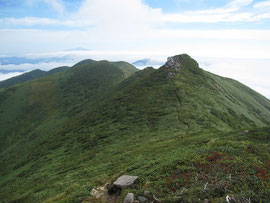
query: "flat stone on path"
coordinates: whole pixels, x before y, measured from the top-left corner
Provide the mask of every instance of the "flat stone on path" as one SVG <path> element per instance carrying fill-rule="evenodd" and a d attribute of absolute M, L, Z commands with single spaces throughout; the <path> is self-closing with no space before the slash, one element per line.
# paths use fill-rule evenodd
<path fill-rule="evenodd" d="M 126 188 L 131 187 L 138 178 L 138 176 L 132 176 L 124 175 L 120 177 L 114 182 L 114 185 L 120 188 Z"/>

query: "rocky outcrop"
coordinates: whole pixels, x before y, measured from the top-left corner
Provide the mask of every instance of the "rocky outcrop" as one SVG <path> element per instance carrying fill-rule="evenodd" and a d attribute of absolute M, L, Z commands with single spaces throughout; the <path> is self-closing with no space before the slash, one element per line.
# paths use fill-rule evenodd
<path fill-rule="evenodd" d="M 173 56 L 175 57 L 168 57 L 167 61 L 165 65 L 167 68 L 174 68 L 176 70 L 180 70 L 181 68 L 181 61 L 180 61 L 178 56 Z"/>
<path fill-rule="evenodd" d="M 119 197 L 123 191 L 127 191 L 130 190 L 126 188 L 132 188 L 133 192 L 136 187 L 133 187 L 136 182 L 138 178 L 138 176 L 134 176 L 124 175 L 120 177 L 112 184 L 107 183 L 102 187 L 97 187 L 92 189 L 90 193 L 93 199 L 86 199 L 82 201 L 84 202 L 88 202 L 95 199 L 105 203 L 114 203 L 119 202 Z M 155 195 L 149 191 L 145 190 L 141 195 L 136 196 L 132 193 L 128 193 L 125 198 L 123 202 L 124 203 L 145 203 L 149 202 L 154 203 L 158 203 L 162 202 L 158 199 L 157 199 Z"/>
<path fill-rule="evenodd" d="M 188 71 L 194 74 L 201 75 L 203 75 L 203 70 L 199 68 L 199 64 L 196 61 L 186 54 L 182 54 L 171 57 L 168 57 L 167 61 L 163 67 L 162 68 L 167 71 L 167 78 L 170 79 L 174 78 L 176 75 L 183 71 Z"/>
<path fill-rule="evenodd" d="M 166 66 L 164 67 L 170 71 L 167 74 L 167 78 L 170 79 L 174 78 L 179 70 L 181 69 L 181 61 L 180 61 L 178 56 L 173 56 L 175 57 L 168 57 L 167 61 L 164 66 Z"/>

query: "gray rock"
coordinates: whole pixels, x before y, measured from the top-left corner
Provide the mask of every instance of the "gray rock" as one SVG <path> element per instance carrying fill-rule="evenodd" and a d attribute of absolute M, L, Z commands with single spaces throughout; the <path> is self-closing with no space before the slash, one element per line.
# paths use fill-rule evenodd
<path fill-rule="evenodd" d="M 134 194 L 132 193 L 128 193 L 123 202 L 124 203 L 134 203 Z"/>
<path fill-rule="evenodd" d="M 132 176 L 124 175 L 120 177 L 114 182 L 114 185 L 120 188 L 126 188 L 131 187 L 138 178 L 138 176 Z"/>
<path fill-rule="evenodd" d="M 137 199 L 138 199 L 140 203 L 144 203 L 147 202 L 148 199 L 143 196 L 138 196 Z"/>
<path fill-rule="evenodd" d="M 178 56 L 173 56 L 175 57 L 168 57 L 167 61 L 165 65 L 167 68 L 174 68 L 176 70 L 180 70 L 181 68 L 181 63 Z"/>
<path fill-rule="evenodd" d="M 246 135 L 247 134 L 249 134 L 249 130 L 246 130 L 242 133 Z"/>
<path fill-rule="evenodd" d="M 168 56 L 167 61 L 165 65 L 168 67 L 173 67 L 175 64 L 174 58 L 173 57 L 169 57 Z"/>
<path fill-rule="evenodd" d="M 176 75 L 176 73 L 170 72 L 167 74 L 167 78 L 171 79 L 175 77 L 174 76 Z"/>

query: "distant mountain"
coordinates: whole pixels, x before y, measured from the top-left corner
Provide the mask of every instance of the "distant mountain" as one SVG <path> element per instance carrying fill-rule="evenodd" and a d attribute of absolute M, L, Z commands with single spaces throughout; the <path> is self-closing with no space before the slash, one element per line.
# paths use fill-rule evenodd
<path fill-rule="evenodd" d="M 132 63 L 132 65 L 139 66 L 150 66 L 163 65 L 164 63 L 164 61 L 153 60 L 149 58 L 145 58 L 145 59 L 138 60 Z"/>
<path fill-rule="evenodd" d="M 3 81 L 0 81 L 0 88 L 6 88 L 13 85 L 25 82 L 31 80 L 32 80 L 43 77 L 51 75 L 55 73 L 61 72 L 66 70 L 70 67 L 65 66 L 63 67 L 61 67 L 53 69 L 49 71 L 44 71 L 37 69 L 23 74 Z"/>
<path fill-rule="evenodd" d="M 0 58 L 0 64 L 3 65 L 13 65 L 30 64 L 48 63 L 55 62 L 62 62 L 70 60 L 70 58 L 69 56 L 66 56 L 62 57 L 47 57 L 43 58 L 43 57 L 36 58 L 18 57 L 4 57 Z"/>
<path fill-rule="evenodd" d="M 128 62 L 117 62 L 84 60 L 68 69 L 48 76 L 0 89 L 0 197 L 6 202 L 101 202 L 90 191 L 98 187 L 115 181 L 117 177 L 126 174 L 139 176 L 139 180 L 134 188 L 123 188 L 115 202 L 122 202 L 126 194 L 132 192 L 136 198 L 143 195 L 150 201 L 175 202 L 225 202 L 229 196 L 235 202 L 270 202 L 270 169 L 269 165 L 270 133 L 270 101 L 255 91 L 237 81 L 207 72 L 200 68 L 197 62 L 185 53 L 168 58 L 167 62 L 158 69 L 149 67 L 140 71 Z M 44 73 L 36 71 L 39 75 Z"/>
<path fill-rule="evenodd" d="M 66 50 L 64 51 L 90 51 L 88 49 L 82 48 L 80 47 L 76 47 L 78 48 L 74 48 Z"/>
<path fill-rule="evenodd" d="M 5 74 L 15 72 L 26 72 L 23 70 L 10 70 L 0 69 L 0 73 Z"/>

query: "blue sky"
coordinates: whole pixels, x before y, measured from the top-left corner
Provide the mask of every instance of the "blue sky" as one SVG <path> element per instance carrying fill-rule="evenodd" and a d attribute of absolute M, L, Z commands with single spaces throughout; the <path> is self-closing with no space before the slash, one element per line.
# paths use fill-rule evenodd
<path fill-rule="evenodd" d="M 246 71 L 236 72 L 242 70 L 247 63 L 242 59 L 258 61 L 258 66 L 254 67 L 259 70 L 264 78 L 269 68 L 270 50 L 270 0 L 0 0 L 0 57 L 13 56 L 42 57 L 50 55 L 63 55 L 60 51 L 78 47 L 82 47 L 90 50 L 89 55 L 82 54 L 83 57 L 116 60 L 125 60 L 129 61 L 146 57 L 163 60 L 168 56 L 183 53 L 187 53 L 197 59 L 214 58 L 219 58 L 220 62 L 211 60 L 215 65 L 209 66 L 213 72 L 223 67 L 224 73 L 216 71 L 225 76 L 233 76 L 242 74 Z M 233 72 L 238 74 L 230 74 L 232 70 L 226 71 L 223 61 L 227 61 L 234 68 Z M 256 89 L 261 92 L 266 92 L 270 88 L 270 84 Z M 238 60 L 235 66 L 226 59 L 233 59 Z M 249 77 L 239 78 L 240 81 L 251 81 Z M 1 66 L 0 69 L 13 68 Z M 12 67 L 15 69 L 20 70 L 20 67 Z M 51 67 L 58 64 L 50 64 Z M 30 65 L 27 69 L 31 69 Z M 270 96 L 270 92 L 266 93 Z M 238 63 L 241 58 L 241 63 Z"/>

